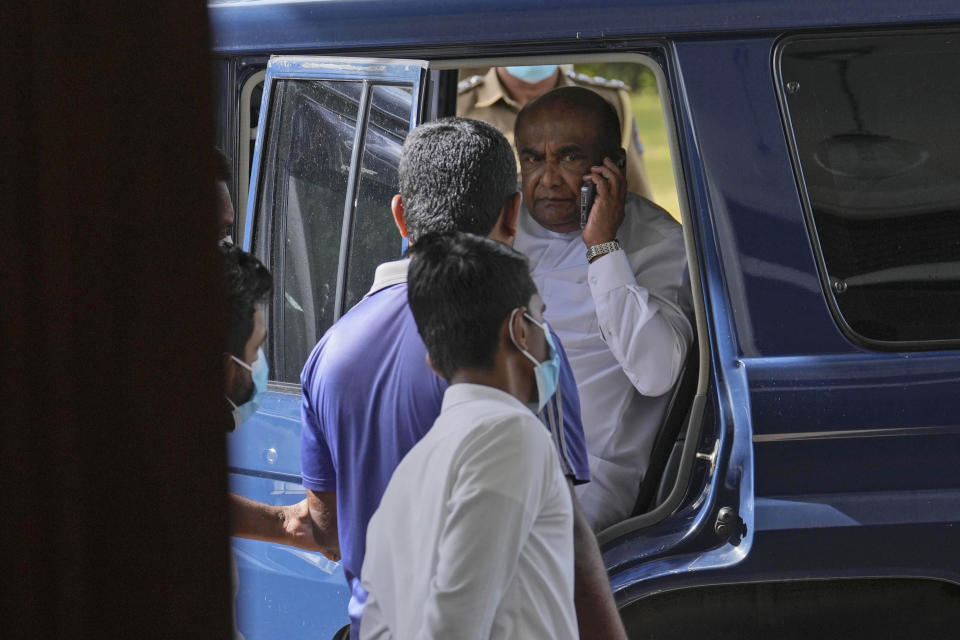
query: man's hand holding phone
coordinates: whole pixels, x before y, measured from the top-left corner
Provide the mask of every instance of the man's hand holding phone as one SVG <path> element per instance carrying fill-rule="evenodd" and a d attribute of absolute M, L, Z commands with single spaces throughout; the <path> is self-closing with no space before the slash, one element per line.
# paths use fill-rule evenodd
<path fill-rule="evenodd" d="M 594 184 L 595 196 L 586 221 L 581 211 L 582 240 L 587 247 L 614 240 L 623 221 L 626 195 L 626 181 L 623 170 L 623 162 L 617 163 L 607 156 L 602 165 L 591 167 L 590 173 L 583 177 L 585 189 L 581 189 L 581 204 L 583 209 L 584 190 L 589 191 L 588 182 Z"/>

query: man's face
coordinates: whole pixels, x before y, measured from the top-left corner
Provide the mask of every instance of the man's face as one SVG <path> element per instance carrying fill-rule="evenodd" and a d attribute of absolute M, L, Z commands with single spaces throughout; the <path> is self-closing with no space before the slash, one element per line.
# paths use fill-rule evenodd
<path fill-rule="evenodd" d="M 216 203 L 219 229 L 219 238 L 222 239 L 230 234 L 234 223 L 234 210 L 230 196 L 228 185 L 223 180 L 217 180 L 215 184 Z"/>
<path fill-rule="evenodd" d="M 253 394 L 254 386 L 252 374 L 248 371 L 231 360 L 228 366 L 232 367 L 232 373 L 228 373 L 227 394 L 234 403 L 239 405 L 248 401 Z M 253 329 L 244 347 L 244 352 L 241 358 L 246 364 L 251 365 L 255 362 L 258 356 L 258 351 L 264 343 L 266 338 L 265 316 L 262 305 L 257 304 L 253 318 Z"/>
<path fill-rule="evenodd" d="M 526 117 L 516 139 L 521 168 L 523 200 L 530 213 L 541 226 L 556 232 L 579 231 L 579 202 L 583 176 L 590 172 L 590 168 L 602 162 L 602 150 L 594 133 L 597 129 L 594 116 L 579 109 L 561 104 L 553 104 L 538 109 Z"/>

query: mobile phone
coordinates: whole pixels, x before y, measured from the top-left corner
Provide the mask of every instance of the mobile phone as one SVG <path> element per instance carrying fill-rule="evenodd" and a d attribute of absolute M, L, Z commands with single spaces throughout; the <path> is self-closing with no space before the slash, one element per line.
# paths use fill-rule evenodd
<path fill-rule="evenodd" d="M 596 184 L 592 181 L 585 181 L 581 187 L 580 196 L 580 224 L 581 228 L 585 228 L 588 220 L 589 214 L 592 208 L 596 193 Z M 625 156 L 619 154 L 615 161 L 618 167 L 621 171 L 625 171 L 626 161 Z"/>
<path fill-rule="evenodd" d="M 581 187 L 580 196 L 580 224 L 581 228 L 585 227 L 587 223 L 590 211 L 592 208 L 596 192 L 596 186 L 594 182 L 590 181 L 585 181 Z"/>

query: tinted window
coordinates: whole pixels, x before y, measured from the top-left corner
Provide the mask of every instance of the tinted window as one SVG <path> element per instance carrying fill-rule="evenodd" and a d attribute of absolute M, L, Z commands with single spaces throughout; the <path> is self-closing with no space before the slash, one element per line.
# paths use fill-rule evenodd
<path fill-rule="evenodd" d="M 334 320 L 337 276 L 342 222 L 362 86 L 357 82 L 288 80 L 277 82 L 263 164 L 265 169 L 258 213 L 259 237 L 272 238 L 271 267 L 277 289 L 271 322 L 271 336 L 280 337 L 271 341 L 273 379 L 295 383 L 310 350 Z"/>
<path fill-rule="evenodd" d="M 400 258 L 401 238 L 393 220 L 390 207 L 392 198 L 398 191 L 398 168 L 402 144 L 408 132 L 413 96 L 411 87 L 387 86 L 373 86 L 371 93 L 371 110 L 362 153 L 360 178 L 349 253 L 345 306 L 347 310 L 361 299 L 370 288 L 377 264 Z"/>
<path fill-rule="evenodd" d="M 960 338 L 960 143 L 960 39 L 956 33 L 928 33 L 792 40 L 781 48 L 782 87 L 823 264 L 839 314 L 854 333 L 875 341 L 912 342 Z"/>

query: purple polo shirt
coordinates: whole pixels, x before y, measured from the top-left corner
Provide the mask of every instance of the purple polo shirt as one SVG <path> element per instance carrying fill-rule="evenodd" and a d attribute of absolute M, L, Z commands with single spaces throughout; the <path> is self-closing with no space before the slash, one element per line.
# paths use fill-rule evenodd
<path fill-rule="evenodd" d="M 367 525 L 378 505 L 392 474 L 404 455 L 424 436 L 439 415 L 446 383 L 426 366 L 426 348 L 421 339 L 407 301 L 406 275 L 408 259 L 379 265 L 371 292 L 324 334 L 306 362 L 301 376 L 302 392 L 301 470 L 303 486 L 314 491 L 337 491 L 337 519 L 342 563 L 350 588 L 351 637 L 356 638 L 366 596 L 359 579 L 365 551 Z M 551 432 L 564 473 L 580 484 L 590 479 L 576 383 L 557 334 L 553 338 L 561 357 L 561 372 L 558 392 L 546 407 L 540 418 Z"/>

